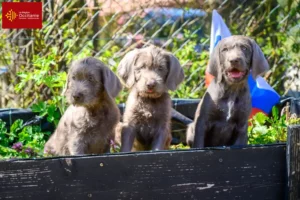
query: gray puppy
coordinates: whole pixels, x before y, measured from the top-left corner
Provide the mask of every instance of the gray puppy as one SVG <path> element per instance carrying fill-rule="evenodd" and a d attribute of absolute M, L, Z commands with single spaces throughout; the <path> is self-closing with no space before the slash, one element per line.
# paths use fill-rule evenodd
<path fill-rule="evenodd" d="M 89 57 L 73 62 L 69 70 L 67 80 L 66 89 L 64 92 L 70 105 L 62 117 L 57 128 L 45 145 L 44 151 L 56 155 L 67 155 L 90 154 L 97 154 L 107 152 L 110 150 L 110 140 L 113 140 L 115 135 L 115 128 L 120 119 L 119 110 L 114 100 L 122 88 L 120 81 L 112 71 L 100 61 L 92 57 Z"/>
<path fill-rule="evenodd" d="M 207 71 L 215 77 L 209 86 L 202 100 L 199 104 L 195 114 L 194 123 L 190 124 L 187 131 L 187 143 L 191 146 L 198 148 L 216 146 L 247 145 L 247 135 L 248 119 L 251 112 L 251 99 L 247 79 L 251 69 L 254 78 L 261 74 L 269 69 L 268 63 L 258 45 L 251 38 L 243 36 L 231 36 L 220 41 L 213 51 Z"/>
<path fill-rule="evenodd" d="M 133 151 L 147 150 L 157 150 L 168 149 L 172 138 L 170 130 L 171 110 L 171 99 L 168 93 L 168 90 L 175 90 L 178 85 L 183 81 L 184 77 L 183 69 L 175 56 L 159 48 L 152 46 L 141 49 L 136 49 L 130 52 L 123 58 L 118 67 L 118 73 L 131 91 L 126 103 L 126 107 L 123 118 L 123 122 L 118 126 L 116 141 L 120 143 L 121 141 L 121 152 Z"/>

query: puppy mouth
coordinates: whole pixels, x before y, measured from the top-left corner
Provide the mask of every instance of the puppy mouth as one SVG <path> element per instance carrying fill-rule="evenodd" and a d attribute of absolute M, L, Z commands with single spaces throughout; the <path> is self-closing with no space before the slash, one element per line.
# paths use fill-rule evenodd
<path fill-rule="evenodd" d="M 139 92 L 139 96 L 149 98 L 159 98 L 161 95 L 161 93 L 157 92 L 154 90 L 145 90 L 147 91 Z"/>
<path fill-rule="evenodd" d="M 145 91 L 146 93 L 153 94 L 154 92 L 154 90 L 153 89 L 149 89 Z"/>
<path fill-rule="evenodd" d="M 227 76 L 233 79 L 239 79 L 243 78 L 246 74 L 246 71 L 241 71 L 237 69 L 231 69 L 227 71 Z"/>

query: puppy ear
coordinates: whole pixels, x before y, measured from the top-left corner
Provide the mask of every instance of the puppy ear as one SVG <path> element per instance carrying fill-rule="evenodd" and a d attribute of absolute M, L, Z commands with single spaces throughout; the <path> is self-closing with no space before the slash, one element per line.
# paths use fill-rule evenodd
<path fill-rule="evenodd" d="M 166 53 L 169 58 L 169 72 L 166 81 L 166 85 L 170 90 L 174 91 L 177 87 L 184 79 L 184 72 L 180 64 L 180 63 L 176 57 L 172 54 L 168 52 L 166 52 Z"/>
<path fill-rule="evenodd" d="M 120 77 L 125 83 L 128 88 L 131 88 L 134 84 L 135 81 L 134 76 L 133 66 L 137 57 L 137 55 L 139 51 L 138 49 L 134 49 L 126 54 L 125 56 L 120 62 L 118 66 L 117 72 Z"/>
<path fill-rule="evenodd" d="M 257 76 L 263 73 L 268 70 L 269 70 L 269 65 L 263 53 L 260 48 L 257 44 L 253 39 L 250 39 L 252 46 L 253 53 L 252 54 L 252 61 L 251 65 L 252 73 L 253 78 L 256 79 Z"/>
<path fill-rule="evenodd" d="M 102 75 L 104 87 L 108 95 L 112 97 L 113 98 L 115 98 L 119 93 L 122 89 L 122 87 L 121 82 L 120 82 L 118 77 L 107 67 L 103 67 L 102 71 Z"/>
<path fill-rule="evenodd" d="M 218 83 L 220 83 L 222 79 L 222 70 L 220 62 L 220 52 L 219 54 L 220 49 L 221 41 L 220 41 L 213 50 L 213 51 L 210 57 L 208 66 L 207 71 L 207 72 L 215 77 Z"/>

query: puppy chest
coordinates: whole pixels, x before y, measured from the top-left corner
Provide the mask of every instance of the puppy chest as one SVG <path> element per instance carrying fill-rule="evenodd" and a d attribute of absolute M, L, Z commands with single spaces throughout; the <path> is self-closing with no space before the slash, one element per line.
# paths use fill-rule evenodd
<path fill-rule="evenodd" d="M 226 122 L 235 121 L 237 122 L 241 120 L 245 120 L 248 116 L 250 112 L 251 108 L 251 105 L 249 105 L 249 102 L 245 101 L 239 101 L 238 99 L 236 100 L 232 100 L 218 103 L 217 108 L 215 114 L 219 116 L 214 116 L 216 117 L 221 121 Z"/>
<path fill-rule="evenodd" d="M 101 137 L 100 136 L 96 137 L 90 138 L 87 144 L 87 148 L 92 152 L 102 152 L 105 147 L 109 144 L 109 138 L 107 137 Z"/>
<path fill-rule="evenodd" d="M 166 132 L 168 129 L 163 126 L 167 126 L 163 124 L 153 123 L 144 123 L 138 125 L 135 130 L 136 130 L 136 139 L 143 144 L 148 145 L 150 145 L 155 137 L 160 134 L 166 134 Z"/>
<path fill-rule="evenodd" d="M 147 115 L 140 118 L 138 119 L 140 120 L 135 121 L 134 126 L 137 133 L 137 138 L 141 141 L 151 141 L 151 140 L 153 137 L 161 132 L 161 130 L 165 130 L 168 123 L 167 124 L 168 119 L 168 115 L 159 114 L 158 116 L 156 112 L 152 113 L 142 113 Z"/>
<path fill-rule="evenodd" d="M 138 123 L 142 122 L 143 123 L 159 123 L 159 122 L 168 120 L 169 116 L 169 111 L 168 113 L 167 104 L 165 107 L 159 106 L 153 106 L 142 105 L 144 106 L 139 106 L 135 108 L 131 116 L 132 120 L 136 121 Z"/>
<path fill-rule="evenodd" d="M 158 131 L 159 127 L 162 127 L 165 123 L 165 119 L 163 119 L 154 115 L 150 115 L 153 117 L 146 116 L 139 119 L 141 120 L 136 121 L 135 126 L 137 131 L 142 134 L 150 134 L 154 133 Z M 162 115 L 161 117 L 163 117 Z"/>
<path fill-rule="evenodd" d="M 206 134 L 205 138 L 205 142 L 208 146 L 212 146 L 229 145 L 231 141 L 232 141 L 234 137 L 235 127 L 236 127 L 235 124 L 222 122 L 217 122 L 213 124 L 212 123 L 208 130 L 208 134 Z"/>
<path fill-rule="evenodd" d="M 140 123 L 140 121 L 145 122 L 145 121 L 149 122 L 151 121 L 155 121 L 156 118 L 159 118 L 158 112 L 154 109 L 148 109 L 142 108 L 138 110 L 137 109 L 134 115 L 134 119 L 135 117 Z"/>
<path fill-rule="evenodd" d="M 75 135 L 91 142 L 105 138 L 112 133 L 113 129 L 113 128 L 107 120 L 103 120 L 99 119 L 98 120 L 92 119 L 94 120 L 84 120 L 80 122 L 77 121 L 77 124 L 76 122 L 72 123 L 71 128 L 71 135 Z"/>
<path fill-rule="evenodd" d="M 112 132 L 113 130 L 106 128 L 104 125 L 96 127 L 90 128 L 89 128 L 84 132 L 82 134 L 82 138 L 87 144 L 89 149 L 97 149 L 102 148 L 107 144 L 109 143 L 110 139 L 113 139 L 112 134 L 113 136 Z"/>

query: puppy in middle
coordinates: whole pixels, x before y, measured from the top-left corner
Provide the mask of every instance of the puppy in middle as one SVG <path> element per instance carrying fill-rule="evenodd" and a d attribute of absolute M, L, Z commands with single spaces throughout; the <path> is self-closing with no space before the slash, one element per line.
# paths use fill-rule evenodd
<path fill-rule="evenodd" d="M 125 83 L 127 87 L 131 90 L 128 99 L 127 99 L 125 111 L 123 117 L 123 123 L 120 123 L 117 129 L 116 136 L 116 141 L 121 143 L 121 152 L 149 150 L 161 150 L 169 148 L 172 138 L 170 130 L 171 112 L 171 99 L 168 93 L 168 90 L 175 90 L 179 84 L 184 80 L 184 72 L 177 58 L 172 54 L 154 46 L 150 46 L 145 48 L 132 50 L 122 59 L 118 67 L 118 75 Z"/>

